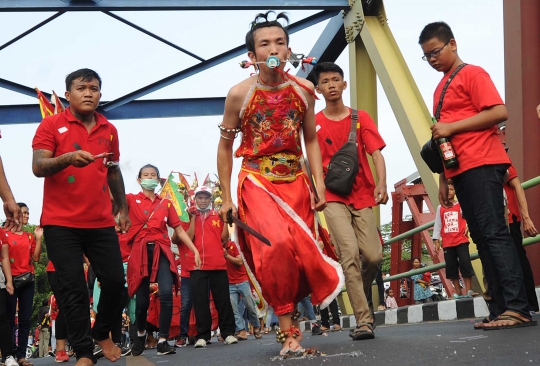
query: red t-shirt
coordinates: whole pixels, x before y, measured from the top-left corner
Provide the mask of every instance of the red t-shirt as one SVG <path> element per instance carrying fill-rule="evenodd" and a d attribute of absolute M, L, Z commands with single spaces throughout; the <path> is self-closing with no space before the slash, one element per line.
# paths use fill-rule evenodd
<path fill-rule="evenodd" d="M 181 224 L 177 213 L 172 203 L 166 199 L 162 199 L 158 194 L 153 201 L 141 192 L 137 194 L 127 194 L 126 198 L 129 209 L 129 215 L 131 220 L 132 226 L 128 233 L 128 241 L 132 242 L 136 235 L 145 237 L 146 242 L 151 242 L 161 240 L 168 238 L 168 234 L 167 225 L 174 228 Z M 146 223 L 146 227 L 137 232 L 137 230 Z M 152 215 L 147 223 L 146 221 L 149 215 Z M 138 214 L 133 211 L 137 210 Z"/>
<path fill-rule="evenodd" d="M 120 156 L 117 129 L 105 119 L 100 113 L 95 113 L 96 124 L 89 134 L 84 125 L 73 116 L 68 107 L 64 112 L 46 118 L 40 123 L 33 140 L 32 146 L 33 150 L 44 149 L 53 152 L 53 157 L 57 157 L 66 153 L 73 152 L 79 148 L 95 155 L 106 152 L 113 152 L 112 157 L 99 159 L 85 167 L 81 168 L 70 166 L 52 176 L 45 177 L 41 226 L 52 225 L 79 228 L 95 228 L 110 227 L 115 225 L 114 220 L 111 214 L 112 210 L 108 187 L 106 161 L 118 162 Z"/>
<path fill-rule="evenodd" d="M 227 272 L 230 284 L 239 284 L 243 282 L 248 281 L 248 277 L 247 272 L 243 264 L 239 266 L 233 263 L 227 259 L 225 259 L 226 261 Z M 226 250 L 229 255 L 235 258 L 240 255 L 235 243 L 229 240 Z"/>
<path fill-rule="evenodd" d="M 509 181 L 517 177 L 518 175 L 516 170 L 512 164 L 508 169 L 509 176 L 508 177 L 508 182 L 503 186 L 507 196 L 508 211 L 508 215 L 509 223 L 513 223 L 513 215 L 517 216 L 516 217 L 516 222 L 521 222 L 522 220 L 521 214 L 515 190 L 509 183 Z"/>
<path fill-rule="evenodd" d="M 360 127 L 357 130 L 357 141 L 359 161 L 359 172 L 353 185 L 352 193 L 347 197 L 343 197 L 326 190 L 326 200 L 329 202 L 341 202 L 352 206 L 356 209 L 362 209 L 368 207 L 376 206 L 374 196 L 375 182 L 371 171 L 366 153 L 371 154 L 377 150 L 381 150 L 386 146 L 384 141 L 380 135 L 375 124 L 367 112 L 359 110 L 358 113 Z M 316 123 L 317 135 L 322 155 L 323 173 L 326 174 L 328 166 L 333 155 L 347 142 L 350 131 L 351 119 L 350 115 L 340 121 L 334 121 L 327 118 L 322 111 L 316 114 Z"/>
<path fill-rule="evenodd" d="M 200 270 L 226 270 L 226 261 L 221 240 L 221 236 L 223 229 L 223 222 L 217 213 L 212 210 L 203 215 L 198 210 L 195 219 L 195 231 L 194 244 L 200 253 L 201 263 Z"/>
<path fill-rule="evenodd" d="M 466 220 L 462 217 L 461 208 L 459 202 L 456 202 L 453 206 L 447 209 L 440 205 L 440 216 L 442 223 L 441 236 L 443 248 L 458 246 L 458 245 L 469 242 L 468 238 L 465 234 L 465 230 L 467 225 Z"/>
<path fill-rule="evenodd" d="M 190 276 L 190 272 L 194 267 L 195 265 L 193 252 L 182 242 L 177 245 L 179 253 L 179 258 L 181 269 L 181 273 L 180 277 L 189 278 Z M 186 232 L 189 228 L 190 222 L 181 222 L 182 227 Z"/>
<path fill-rule="evenodd" d="M 34 253 L 36 246 L 36 242 L 33 234 L 25 232 L 21 234 L 16 234 L 10 231 L 6 233 L 9 245 L 9 254 L 12 276 L 16 276 L 25 273 L 30 272 L 34 273 L 34 267 L 32 263 L 31 255 Z"/>
<path fill-rule="evenodd" d="M 451 123 L 471 117 L 490 107 L 504 104 L 488 73 L 480 67 L 472 65 L 466 65 L 454 78 L 447 89 L 440 114 L 440 123 Z M 497 126 L 495 125 L 489 128 L 478 131 L 465 132 L 453 135 L 450 139 L 457 156 L 459 167 L 448 170 L 445 167 L 446 177 L 450 178 L 470 169 L 485 165 L 504 164 L 510 164 L 510 161 L 497 135 Z M 451 71 L 444 76 L 435 90 L 433 104 L 433 113 L 435 114 L 442 90 L 451 73 Z"/>

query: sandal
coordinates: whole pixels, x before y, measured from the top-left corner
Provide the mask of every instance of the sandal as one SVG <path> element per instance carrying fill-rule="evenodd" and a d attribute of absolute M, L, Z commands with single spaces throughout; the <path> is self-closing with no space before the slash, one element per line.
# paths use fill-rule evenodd
<path fill-rule="evenodd" d="M 475 323 L 474 325 L 474 329 L 476 330 L 480 330 L 484 329 L 484 324 L 490 323 L 492 321 L 488 318 L 490 317 L 486 317 L 479 323 Z"/>
<path fill-rule="evenodd" d="M 253 334 L 256 339 L 260 339 L 264 337 L 263 336 L 261 332 L 262 331 L 254 331 Z"/>
<path fill-rule="evenodd" d="M 483 329 L 486 331 L 491 330 L 508 329 L 535 326 L 537 325 L 537 321 L 530 320 L 526 320 L 514 315 L 505 312 L 495 319 L 492 323 L 500 321 L 511 321 L 516 324 L 510 325 L 500 325 L 484 327 Z"/>
<path fill-rule="evenodd" d="M 270 328 L 269 327 L 265 327 L 264 330 L 264 334 L 269 334 Z"/>
<path fill-rule="evenodd" d="M 357 340 L 374 339 L 375 337 L 371 323 L 361 323 L 356 326 L 355 329 L 351 330 L 349 335 L 353 340 Z"/>
<path fill-rule="evenodd" d="M 320 330 L 324 332 L 326 332 L 330 331 L 330 328 L 329 328 L 325 326 L 320 326 Z"/>
<path fill-rule="evenodd" d="M 33 363 L 30 362 L 24 358 L 22 358 L 17 361 L 17 363 L 21 366 L 33 366 Z"/>
<path fill-rule="evenodd" d="M 334 327 L 332 331 L 334 332 L 341 331 L 342 329 L 342 327 L 341 326 L 336 324 L 335 326 L 334 324 Z"/>

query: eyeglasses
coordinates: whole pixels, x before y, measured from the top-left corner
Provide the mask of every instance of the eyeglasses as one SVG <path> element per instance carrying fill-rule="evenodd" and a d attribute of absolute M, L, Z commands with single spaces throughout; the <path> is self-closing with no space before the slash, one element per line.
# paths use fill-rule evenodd
<path fill-rule="evenodd" d="M 448 45 L 451 40 L 449 40 L 446 44 L 439 49 L 423 55 L 422 60 L 427 61 L 433 57 L 437 58 L 446 45 Z"/>

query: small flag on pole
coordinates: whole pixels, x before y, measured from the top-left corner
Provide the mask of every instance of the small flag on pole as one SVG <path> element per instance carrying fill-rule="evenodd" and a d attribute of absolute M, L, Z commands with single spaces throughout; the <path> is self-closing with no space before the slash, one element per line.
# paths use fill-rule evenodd
<path fill-rule="evenodd" d="M 179 192 L 179 188 L 176 182 L 174 182 L 172 173 L 170 174 L 168 179 L 161 191 L 160 194 L 161 197 L 170 200 L 175 208 L 180 220 L 184 222 L 190 222 L 189 216 L 187 212 L 187 206 L 184 199 L 183 195 Z"/>
<path fill-rule="evenodd" d="M 50 103 L 43 93 L 36 87 L 35 89 L 37 93 L 37 96 L 39 103 L 42 116 L 42 119 L 55 114 L 55 110 L 54 106 Z"/>

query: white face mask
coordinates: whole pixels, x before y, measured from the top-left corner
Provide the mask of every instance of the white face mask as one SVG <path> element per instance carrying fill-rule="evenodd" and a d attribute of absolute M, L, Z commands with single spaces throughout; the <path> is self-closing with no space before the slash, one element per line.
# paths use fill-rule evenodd
<path fill-rule="evenodd" d="M 198 211 L 203 212 L 209 211 L 210 210 L 212 205 L 210 204 L 204 209 L 200 208 L 197 203 L 195 205 Z"/>

